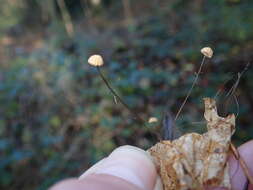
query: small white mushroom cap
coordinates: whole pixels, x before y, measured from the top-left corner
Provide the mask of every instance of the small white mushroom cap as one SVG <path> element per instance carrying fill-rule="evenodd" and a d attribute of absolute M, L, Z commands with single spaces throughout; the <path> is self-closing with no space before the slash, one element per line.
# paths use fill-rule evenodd
<path fill-rule="evenodd" d="M 150 117 L 148 121 L 148 123 L 153 123 L 158 122 L 158 119 L 155 117 Z"/>
<path fill-rule="evenodd" d="M 210 58 L 213 56 L 213 50 L 209 47 L 205 47 L 201 49 L 201 53 L 207 57 Z"/>
<path fill-rule="evenodd" d="M 88 62 L 90 65 L 95 66 L 99 66 L 99 67 L 103 65 L 104 63 L 102 56 L 98 55 L 93 55 L 89 57 Z"/>

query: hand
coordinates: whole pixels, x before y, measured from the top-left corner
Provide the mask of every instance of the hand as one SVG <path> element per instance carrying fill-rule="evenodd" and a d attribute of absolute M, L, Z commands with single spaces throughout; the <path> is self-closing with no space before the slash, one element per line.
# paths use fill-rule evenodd
<path fill-rule="evenodd" d="M 53 186 L 50 190 L 162 190 L 162 184 L 160 178 L 157 173 L 150 157 L 145 151 L 136 147 L 128 146 L 123 146 L 116 149 L 106 158 L 100 161 L 89 169 L 77 179 L 70 179 L 64 180 Z M 231 181 L 233 189 L 238 190 L 243 190 L 244 185 L 246 181 L 246 178 L 237 160 L 232 156 L 230 156 L 229 160 Z M 253 175 L 253 141 L 250 141 L 239 147 L 238 150 L 241 156 L 245 161 L 251 174 Z M 253 186 L 249 185 L 249 190 L 253 190 Z M 215 189 L 221 189 L 220 187 Z"/>

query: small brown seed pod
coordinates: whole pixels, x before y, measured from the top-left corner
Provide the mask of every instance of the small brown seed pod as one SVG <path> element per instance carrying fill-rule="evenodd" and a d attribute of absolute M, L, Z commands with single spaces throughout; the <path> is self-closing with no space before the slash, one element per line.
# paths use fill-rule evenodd
<path fill-rule="evenodd" d="M 209 47 L 205 47 L 201 49 L 201 53 L 207 57 L 210 58 L 213 56 L 213 50 Z"/>
<path fill-rule="evenodd" d="M 99 67 L 103 65 L 104 63 L 103 58 L 99 55 L 93 55 L 89 57 L 88 62 L 90 65 L 94 66 L 98 66 Z"/>

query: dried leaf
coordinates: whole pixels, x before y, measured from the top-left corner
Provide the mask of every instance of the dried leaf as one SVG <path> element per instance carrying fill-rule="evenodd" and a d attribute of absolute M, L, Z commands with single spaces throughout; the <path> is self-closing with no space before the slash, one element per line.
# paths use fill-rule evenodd
<path fill-rule="evenodd" d="M 207 122 L 207 132 L 203 134 L 192 133 L 186 134 L 173 141 L 163 141 L 158 143 L 149 149 L 148 151 L 154 159 L 154 162 L 161 177 L 164 186 L 164 190 L 185 190 L 189 189 L 194 190 L 199 190 L 207 187 L 220 187 L 231 188 L 227 160 L 229 149 L 230 140 L 235 130 L 235 117 L 233 114 L 228 116 L 225 118 L 218 116 L 216 107 L 215 100 L 208 98 L 204 98 L 205 110 L 204 116 Z"/>

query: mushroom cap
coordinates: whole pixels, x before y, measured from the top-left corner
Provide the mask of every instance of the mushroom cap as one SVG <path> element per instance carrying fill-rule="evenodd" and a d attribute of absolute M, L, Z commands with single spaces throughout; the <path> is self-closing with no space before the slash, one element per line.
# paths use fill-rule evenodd
<path fill-rule="evenodd" d="M 99 66 L 99 67 L 103 65 L 104 63 L 102 56 L 98 55 L 93 55 L 89 57 L 88 62 L 90 65 L 95 66 Z"/>
<path fill-rule="evenodd" d="M 153 123 L 158 122 L 158 119 L 155 117 L 150 117 L 148 121 L 148 123 Z"/>
<path fill-rule="evenodd" d="M 213 56 L 213 50 L 209 47 L 205 47 L 201 49 L 201 53 L 207 57 L 210 58 Z"/>

